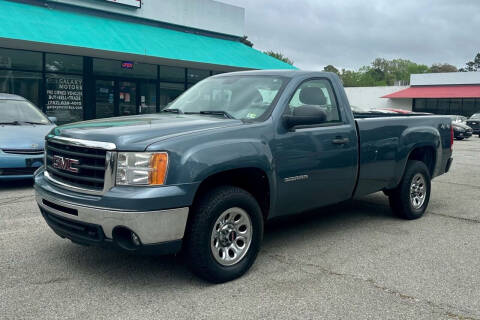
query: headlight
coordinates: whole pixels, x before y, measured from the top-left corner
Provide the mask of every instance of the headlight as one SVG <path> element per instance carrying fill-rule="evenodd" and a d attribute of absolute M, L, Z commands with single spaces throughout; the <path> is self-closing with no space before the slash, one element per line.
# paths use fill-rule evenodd
<path fill-rule="evenodd" d="M 142 153 L 134 152 L 119 152 L 117 159 L 116 182 L 117 185 L 161 185 L 165 182 L 168 164 L 168 154 L 164 152 L 159 153 L 141 152 Z"/>
<path fill-rule="evenodd" d="M 463 132 L 465 132 L 465 128 L 464 130 L 463 128 L 454 126 L 454 128 L 453 126 L 454 131 Z"/>

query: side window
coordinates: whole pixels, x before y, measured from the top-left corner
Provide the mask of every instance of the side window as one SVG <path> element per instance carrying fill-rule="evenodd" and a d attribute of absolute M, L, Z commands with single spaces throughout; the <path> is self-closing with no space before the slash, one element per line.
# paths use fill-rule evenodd
<path fill-rule="evenodd" d="M 331 86 L 327 80 L 321 79 L 316 79 L 314 80 L 309 80 L 303 83 L 298 87 L 289 103 L 287 112 L 293 113 L 293 110 L 298 107 L 305 105 L 311 105 L 319 108 L 326 112 L 327 116 L 327 122 L 340 122 L 341 120 L 336 99 Z"/>

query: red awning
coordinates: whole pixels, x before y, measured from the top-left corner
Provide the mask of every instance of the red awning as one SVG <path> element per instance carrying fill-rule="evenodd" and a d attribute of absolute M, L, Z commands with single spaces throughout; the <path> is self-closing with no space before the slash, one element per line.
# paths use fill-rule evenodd
<path fill-rule="evenodd" d="M 399 99 L 404 98 L 480 98 L 480 85 L 465 85 L 461 86 L 428 86 L 412 87 L 389 94 L 382 97 L 383 98 Z"/>

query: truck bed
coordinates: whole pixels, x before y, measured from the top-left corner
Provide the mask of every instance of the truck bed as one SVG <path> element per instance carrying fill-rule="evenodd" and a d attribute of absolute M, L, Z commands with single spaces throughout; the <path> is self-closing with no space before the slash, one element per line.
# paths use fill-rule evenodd
<path fill-rule="evenodd" d="M 450 127 L 451 121 L 449 117 L 445 116 L 419 115 L 372 114 L 371 116 L 365 117 L 355 115 L 355 120 L 358 131 L 359 147 L 359 164 L 358 181 L 354 196 L 360 196 L 385 189 L 393 188 L 398 184 L 409 157 L 409 151 L 418 148 L 426 148 L 432 156 L 432 168 L 438 168 L 431 172 L 432 177 L 442 174 L 451 155 L 450 146 Z"/>

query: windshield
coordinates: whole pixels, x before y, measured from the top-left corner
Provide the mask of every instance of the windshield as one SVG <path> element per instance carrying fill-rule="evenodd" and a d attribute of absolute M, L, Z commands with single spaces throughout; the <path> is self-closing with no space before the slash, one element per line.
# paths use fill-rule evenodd
<path fill-rule="evenodd" d="M 225 77 L 216 77 L 205 79 L 187 91 L 170 105 L 163 111 L 173 111 L 181 113 L 198 113 L 218 115 L 230 118 L 246 120 L 254 120 L 266 115 L 276 97 L 279 93 L 285 81 L 283 77 L 259 76 L 227 76 Z"/>
<path fill-rule="evenodd" d="M 31 103 L 27 101 L 9 100 L 0 100 L 0 124 L 10 124 L 8 123 L 17 124 L 27 123 L 38 124 L 50 124 L 50 122 L 46 116 L 36 107 Z"/>
<path fill-rule="evenodd" d="M 480 113 L 475 113 L 477 114 L 473 114 L 470 119 L 480 119 Z"/>

